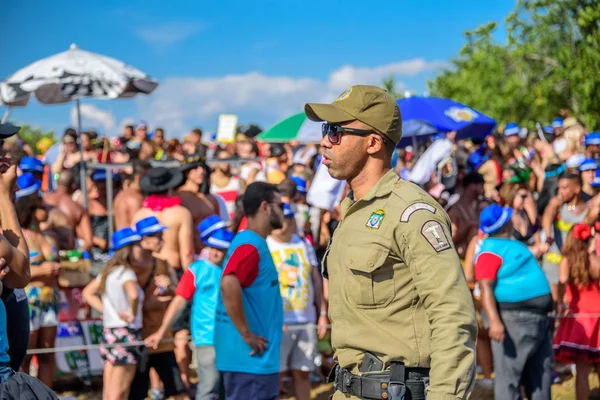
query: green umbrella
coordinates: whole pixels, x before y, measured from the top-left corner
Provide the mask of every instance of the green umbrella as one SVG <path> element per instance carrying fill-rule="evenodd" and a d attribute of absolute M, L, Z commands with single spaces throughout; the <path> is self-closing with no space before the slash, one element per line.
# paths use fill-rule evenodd
<path fill-rule="evenodd" d="M 309 120 L 304 112 L 301 112 L 282 120 L 266 131 L 257 136 L 257 140 L 264 142 L 278 143 L 287 142 L 293 140 L 297 140 L 303 143 L 319 143 L 321 139 L 321 129 L 322 123 Z"/>

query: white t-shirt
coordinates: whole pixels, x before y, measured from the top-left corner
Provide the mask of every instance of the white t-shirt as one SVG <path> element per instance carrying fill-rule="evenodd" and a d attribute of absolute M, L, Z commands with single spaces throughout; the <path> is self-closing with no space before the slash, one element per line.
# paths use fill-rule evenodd
<path fill-rule="evenodd" d="M 260 182 L 266 182 L 267 178 L 265 172 L 262 167 L 258 162 L 250 162 L 241 166 L 239 176 L 245 181 L 247 181 L 251 171 L 255 169 L 259 170 L 255 177 L 255 181 Z"/>
<path fill-rule="evenodd" d="M 137 278 L 135 274 L 131 269 L 120 266 L 112 271 L 107 277 L 105 285 L 105 293 L 101 296 L 103 304 L 103 328 L 110 328 L 128 327 L 134 329 L 142 329 L 142 306 L 144 299 L 144 293 L 138 284 L 138 308 L 135 320 L 129 325 L 118 316 L 119 312 L 123 312 L 130 311 L 129 300 L 123 285 L 128 281 L 134 281 L 137 285 Z M 102 278 L 98 275 L 97 280 Z"/>
<path fill-rule="evenodd" d="M 317 267 L 318 263 L 314 249 L 305 241 L 294 233 L 290 242 L 286 243 L 279 242 L 269 236 L 266 240 L 279 276 L 280 289 L 284 307 L 284 323 L 288 324 L 297 323 L 314 323 L 316 319 L 316 308 L 314 304 L 315 294 L 312 279 L 312 268 Z"/>

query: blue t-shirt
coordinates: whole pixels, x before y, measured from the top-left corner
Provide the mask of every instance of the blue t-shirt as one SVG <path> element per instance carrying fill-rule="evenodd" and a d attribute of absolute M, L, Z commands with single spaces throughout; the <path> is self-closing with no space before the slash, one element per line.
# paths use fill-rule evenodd
<path fill-rule="evenodd" d="M 546 277 L 537 260 L 526 245 L 516 240 L 505 238 L 496 238 L 492 237 L 484 239 L 476 257 L 485 253 L 491 253 L 501 259 L 501 266 L 498 270 L 496 279 L 494 285 L 494 296 L 499 303 L 515 303 L 529 300 L 552 293 Z"/>
<path fill-rule="evenodd" d="M 222 296 L 218 299 L 215 333 L 216 366 L 219 371 L 258 374 L 273 374 L 279 372 L 279 361 L 283 322 L 283 309 L 279 286 L 278 275 L 265 239 L 254 232 L 249 230 L 244 230 L 236 235 L 229 248 L 224 265 L 227 270 L 227 262 L 238 246 L 248 244 L 254 247 L 258 252 L 259 257 L 258 274 L 252 283 L 247 287 L 242 288 L 243 307 L 250 331 L 256 335 L 267 338 L 267 350 L 261 355 L 250 356 L 252 349 L 244 340 L 230 319 L 224 306 Z"/>
<path fill-rule="evenodd" d="M 214 342 L 215 316 L 217 303 L 220 292 L 220 281 L 222 269 L 207 260 L 194 261 L 188 269 L 193 273 L 195 280 L 195 291 L 192 303 L 191 328 L 193 341 L 196 346 L 212 346 Z"/>

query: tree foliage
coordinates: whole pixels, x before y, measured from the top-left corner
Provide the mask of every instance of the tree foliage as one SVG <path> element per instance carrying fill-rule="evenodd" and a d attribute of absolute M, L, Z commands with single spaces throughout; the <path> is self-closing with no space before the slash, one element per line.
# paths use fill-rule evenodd
<path fill-rule="evenodd" d="M 384 79 L 383 78 L 382 84 L 383 86 L 387 91 L 389 93 L 396 99 L 399 99 L 403 97 L 402 93 L 398 92 L 396 89 L 396 85 L 395 76 L 391 73 L 388 78 Z"/>
<path fill-rule="evenodd" d="M 560 108 L 568 108 L 591 129 L 597 128 L 600 121 L 600 1 L 593 0 L 519 0 L 515 10 L 506 17 L 507 39 L 505 44 L 493 42 L 492 35 L 497 28 L 497 22 L 491 22 L 466 33 L 466 43 L 452 62 L 452 66 L 428 83 L 432 95 L 451 98 L 471 106 L 504 123 L 511 121 L 531 125 L 534 121 L 547 122 L 558 115 Z"/>
<path fill-rule="evenodd" d="M 49 131 L 45 132 L 38 128 L 34 128 L 27 124 L 23 124 L 18 134 L 21 139 L 26 143 L 32 147 L 37 154 L 41 153 L 38 147 L 38 143 L 50 140 L 54 143 L 56 142 L 53 131 Z"/>

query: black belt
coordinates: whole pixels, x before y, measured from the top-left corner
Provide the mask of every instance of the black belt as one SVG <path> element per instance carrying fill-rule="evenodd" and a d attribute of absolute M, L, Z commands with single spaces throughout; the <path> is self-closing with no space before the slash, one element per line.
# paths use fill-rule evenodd
<path fill-rule="evenodd" d="M 330 374 L 329 381 L 334 383 L 334 389 L 340 391 L 345 394 L 350 394 L 365 399 L 394 400 L 398 399 L 405 400 L 425 400 L 427 387 L 429 384 L 429 368 L 405 368 L 404 364 L 392 362 L 391 371 L 375 372 L 370 372 L 360 376 L 351 373 L 351 372 L 336 365 Z"/>

